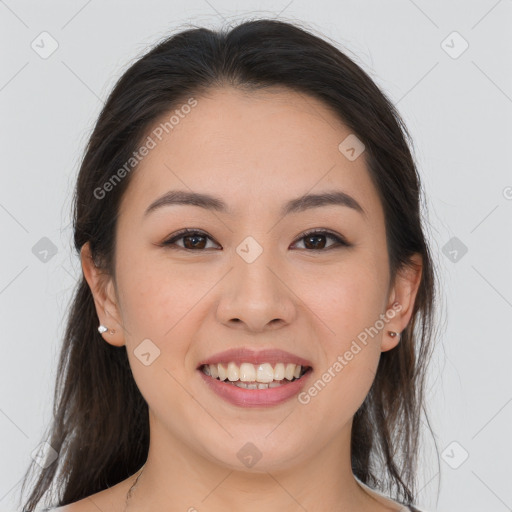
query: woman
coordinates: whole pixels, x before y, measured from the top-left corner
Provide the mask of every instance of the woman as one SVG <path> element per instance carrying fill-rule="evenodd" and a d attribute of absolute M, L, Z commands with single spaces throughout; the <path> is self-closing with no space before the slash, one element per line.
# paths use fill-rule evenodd
<path fill-rule="evenodd" d="M 61 511 L 274 510 L 414 511 L 416 468 L 425 371 L 432 349 L 435 275 L 420 216 L 420 181 L 407 143 L 408 133 L 394 107 L 363 70 L 335 47 L 296 25 L 273 20 L 247 21 L 226 32 L 192 28 L 164 40 L 129 68 L 115 86 L 97 122 L 80 169 L 75 196 L 74 241 L 84 269 L 70 313 L 58 371 L 55 419 L 48 442 L 60 457 L 42 471 L 23 509 L 32 511 L 52 484 L 60 483 L 56 504 Z"/>

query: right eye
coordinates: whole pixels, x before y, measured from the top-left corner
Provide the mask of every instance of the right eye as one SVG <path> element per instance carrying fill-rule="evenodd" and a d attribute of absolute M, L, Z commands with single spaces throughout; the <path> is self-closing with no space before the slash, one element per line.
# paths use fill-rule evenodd
<path fill-rule="evenodd" d="M 205 249 L 207 239 L 214 240 L 203 231 L 187 228 L 171 235 L 171 237 L 164 241 L 161 245 L 172 249 L 195 250 Z M 179 240 L 183 240 L 183 245 L 175 244 Z"/>

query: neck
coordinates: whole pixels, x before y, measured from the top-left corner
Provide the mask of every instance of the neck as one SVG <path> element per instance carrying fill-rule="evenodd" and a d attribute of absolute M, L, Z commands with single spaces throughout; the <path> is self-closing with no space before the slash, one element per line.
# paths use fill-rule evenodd
<path fill-rule="evenodd" d="M 200 454 L 198 449 L 172 438 L 153 419 L 150 446 L 147 462 L 132 479 L 131 489 L 128 493 L 126 511 L 150 512 L 169 509 L 169 504 L 173 504 L 173 509 L 194 512 L 205 508 L 212 512 L 241 509 L 245 512 L 259 512 L 263 509 L 271 511 L 287 512 L 302 509 L 310 511 L 323 510 L 342 510 L 348 512 L 376 510 L 375 501 L 356 481 L 351 470 L 350 451 L 350 428 L 346 429 L 339 438 L 333 440 L 308 459 L 297 457 L 297 462 L 280 460 L 265 463 L 264 457 L 247 470 L 220 464 L 213 458 L 208 458 Z M 243 446 L 244 442 L 232 444 Z"/>

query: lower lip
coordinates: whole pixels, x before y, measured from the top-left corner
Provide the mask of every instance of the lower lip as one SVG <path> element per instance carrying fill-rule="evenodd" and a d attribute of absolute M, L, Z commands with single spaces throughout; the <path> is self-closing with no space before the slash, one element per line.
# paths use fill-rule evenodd
<path fill-rule="evenodd" d="M 242 407 L 264 407 L 278 405 L 288 400 L 299 393 L 304 386 L 312 371 L 310 368 L 301 378 L 274 388 L 260 389 L 245 389 L 223 381 L 218 380 L 206 375 L 200 369 L 198 370 L 208 387 L 222 398 L 234 405 Z"/>

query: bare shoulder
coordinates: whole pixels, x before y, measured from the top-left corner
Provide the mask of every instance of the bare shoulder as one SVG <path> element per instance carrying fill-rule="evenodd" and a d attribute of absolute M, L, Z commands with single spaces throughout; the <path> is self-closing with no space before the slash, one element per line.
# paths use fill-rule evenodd
<path fill-rule="evenodd" d="M 107 510 L 110 512 L 123 512 L 125 503 L 125 496 L 128 489 L 128 479 L 114 486 L 77 501 L 76 502 L 53 509 L 49 512 L 97 512 L 100 510 Z"/>
<path fill-rule="evenodd" d="M 71 504 L 56 508 L 50 510 L 49 512 L 79 512 L 87 510 L 84 506 L 84 499 L 79 501 Z"/>

